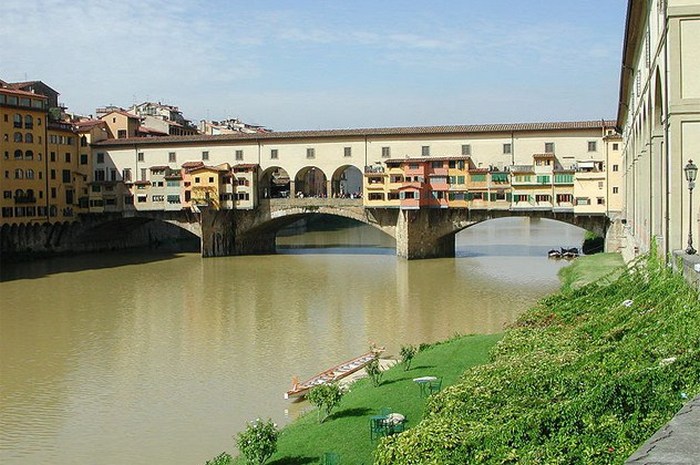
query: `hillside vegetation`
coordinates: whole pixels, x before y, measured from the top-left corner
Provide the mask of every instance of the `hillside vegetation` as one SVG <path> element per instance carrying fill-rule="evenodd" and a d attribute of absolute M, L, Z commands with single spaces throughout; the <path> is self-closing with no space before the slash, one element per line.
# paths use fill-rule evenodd
<path fill-rule="evenodd" d="M 698 293 L 661 261 L 652 257 L 639 262 L 611 283 L 591 284 L 548 297 L 522 316 L 493 349 L 491 362 L 469 369 L 456 383 L 430 398 L 421 423 L 403 434 L 383 439 L 375 455 L 376 464 L 461 464 L 465 463 L 584 464 L 620 464 L 677 412 L 686 400 L 700 393 L 700 309 Z"/>

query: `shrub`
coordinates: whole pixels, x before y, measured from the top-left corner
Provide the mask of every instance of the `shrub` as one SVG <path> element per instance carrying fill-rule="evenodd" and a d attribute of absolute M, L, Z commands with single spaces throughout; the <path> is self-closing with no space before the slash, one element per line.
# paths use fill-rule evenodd
<path fill-rule="evenodd" d="M 247 423 L 246 429 L 237 435 L 236 443 L 239 450 L 249 464 L 260 465 L 264 464 L 272 455 L 276 451 L 279 432 L 275 423 L 270 419 L 263 421 L 259 419 L 252 423 Z"/>
<path fill-rule="evenodd" d="M 340 402 L 345 392 L 335 383 L 328 383 L 326 384 L 321 384 L 311 389 L 307 395 L 307 399 L 318 408 L 318 413 L 319 423 L 321 423 L 329 416 L 331 412 Z"/>
<path fill-rule="evenodd" d="M 365 368 L 366 372 L 374 386 L 379 386 L 381 383 L 381 379 L 383 375 L 379 362 L 378 358 L 375 358 L 367 364 Z"/>
<path fill-rule="evenodd" d="M 222 452 L 222 453 L 213 459 L 206 462 L 205 465 L 230 465 L 232 460 L 232 456 L 226 452 Z"/>
<path fill-rule="evenodd" d="M 404 370 L 407 371 L 410 369 L 410 365 L 417 351 L 416 347 L 412 345 L 408 345 L 406 346 L 402 346 L 400 350 L 400 354 L 402 361 L 404 365 Z"/>

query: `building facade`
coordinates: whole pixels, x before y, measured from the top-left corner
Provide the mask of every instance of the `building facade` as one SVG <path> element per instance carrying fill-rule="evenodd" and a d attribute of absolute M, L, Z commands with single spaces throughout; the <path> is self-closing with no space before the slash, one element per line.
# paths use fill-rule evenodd
<path fill-rule="evenodd" d="M 700 150 L 700 55 L 698 51 L 700 40 L 700 0 L 629 0 L 623 50 L 617 125 L 622 130 L 623 141 L 621 168 L 624 181 L 624 198 L 621 213 L 627 235 L 628 244 L 626 249 L 635 253 L 647 251 L 654 239 L 664 253 L 686 248 L 686 238 L 689 231 L 698 236 L 698 209 L 689 212 L 689 192 L 683 169 L 690 159 L 698 161 Z"/>

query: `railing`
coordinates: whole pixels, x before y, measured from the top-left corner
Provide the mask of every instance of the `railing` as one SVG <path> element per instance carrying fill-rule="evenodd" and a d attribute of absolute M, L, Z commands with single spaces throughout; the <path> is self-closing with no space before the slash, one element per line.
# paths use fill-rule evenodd
<path fill-rule="evenodd" d="M 23 196 L 19 196 L 14 198 L 15 202 L 15 204 L 27 204 L 36 203 L 36 198 L 32 196 L 33 197 Z"/>
<path fill-rule="evenodd" d="M 312 207 L 319 206 L 340 207 L 344 206 L 351 207 L 359 207 L 363 206 L 363 200 L 360 198 L 356 199 L 340 198 L 322 198 L 306 197 L 304 198 L 284 198 L 264 199 L 260 201 L 261 206 L 268 202 L 270 207 L 282 208 L 289 207 Z"/>

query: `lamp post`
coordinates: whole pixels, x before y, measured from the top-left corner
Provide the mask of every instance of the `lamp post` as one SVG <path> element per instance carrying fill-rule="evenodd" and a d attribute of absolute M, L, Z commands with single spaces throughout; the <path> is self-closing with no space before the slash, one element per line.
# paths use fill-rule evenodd
<path fill-rule="evenodd" d="M 698 168 L 690 159 L 688 163 L 684 168 L 685 176 L 688 182 L 689 194 L 689 223 L 688 246 L 685 251 L 687 255 L 693 255 L 697 253 L 692 244 L 693 242 L 692 236 L 693 226 L 692 193 L 695 186 L 695 181 L 697 176 Z"/>

